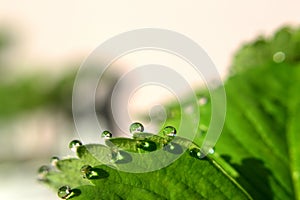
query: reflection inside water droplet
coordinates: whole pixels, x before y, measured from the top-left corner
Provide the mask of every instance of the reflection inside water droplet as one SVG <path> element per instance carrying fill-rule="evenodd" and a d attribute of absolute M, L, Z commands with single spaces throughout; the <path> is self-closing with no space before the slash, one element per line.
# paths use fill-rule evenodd
<path fill-rule="evenodd" d="M 136 123 L 132 123 L 130 126 L 129 130 L 131 134 L 133 134 L 139 132 L 143 132 L 144 130 L 144 128 L 142 124 L 138 122 L 134 122 Z"/>

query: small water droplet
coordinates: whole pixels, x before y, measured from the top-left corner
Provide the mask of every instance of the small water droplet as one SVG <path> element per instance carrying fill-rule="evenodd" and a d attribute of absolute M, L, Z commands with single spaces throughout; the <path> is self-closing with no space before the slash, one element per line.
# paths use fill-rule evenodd
<path fill-rule="evenodd" d="M 43 181 L 47 180 L 46 177 L 50 170 L 50 167 L 45 165 L 41 166 L 38 170 L 38 180 Z"/>
<path fill-rule="evenodd" d="M 133 123 L 131 124 L 129 129 L 130 133 L 135 134 L 133 133 L 142 132 L 144 131 L 144 128 L 142 124 L 138 122 Z"/>
<path fill-rule="evenodd" d="M 101 133 L 101 138 L 105 139 L 109 139 L 112 138 L 112 133 L 109 131 L 106 130 Z"/>
<path fill-rule="evenodd" d="M 72 195 L 73 193 L 71 188 L 69 187 L 71 186 L 66 186 L 68 185 L 64 186 L 63 186 L 58 189 L 58 193 L 57 193 L 60 198 L 65 199 L 69 199 Z"/>
<path fill-rule="evenodd" d="M 203 157 L 201 150 L 198 148 L 193 148 L 189 150 L 190 155 L 193 157 L 200 159 L 204 158 Z"/>
<path fill-rule="evenodd" d="M 280 51 L 279 51 L 275 53 L 274 53 L 273 57 L 273 61 L 277 63 L 280 63 L 284 61 L 286 57 L 284 52 Z"/>
<path fill-rule="evenodd" d="M 57 156 L 53 156 L 50 161 L 51 165 L 55 167 L 57 166 L 57 161 L 58 163 L 59 159 Z"/>
<path fill-rule="evenodd" d="M 209 154 L 213 154 L 215 152 L 213 148 L 210 148 L 208 151 Z"/>
<path fill-rule="evenodd" d="M 73 152 L 76 152 L 78 147 L 82 145 L 82 143 L 78 140 L 74 140 L 70 142 L 69 147 Z"/>
<path fill-rule="evenodd" d="M 177 132 L 175 128 L 172 126 L 166 126 L 163 130 L 163 135 L 166 136 L 175 137 Z"/>
<path fill-rule="evenodd" d="M 201 97 L 198 101 L 199 105 L 202 106 L 206 104 L 207 102 L 207 98 L 205 97 Z"/>

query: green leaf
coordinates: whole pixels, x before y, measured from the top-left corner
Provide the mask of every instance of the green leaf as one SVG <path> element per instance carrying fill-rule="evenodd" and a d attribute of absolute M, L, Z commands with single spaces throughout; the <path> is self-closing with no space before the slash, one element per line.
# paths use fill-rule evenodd
<path fill-rule="evenodd" d="M 227 111 L 225 125 L 220 138 L 216 146 L 216 153 L 212 156 L 214 160 L 222 166 L 224 170 L 228 173 L 255 199 L 300 199 L 300 137 L 299 133 L 300 129 L 299 119 L 300 115 L 300 65 L 299 61 L 300 55 L 299 51 L 300 41 L 300 29 L 283 28 L 276 33 L 274 37 L 270 39 L 260 38 L 256 41 L 250 44 L 245 45 L 234 60 L 232 76 L 226 81 L 225 86 L 227 98 Z M 210 102 L 201 107 L 201 126 L 208 127 L 210 119 Z M 287 57 L 280 63 L 273 61 L 273 54 L 280 51 Z M 179 124 L 180 117 L 169 115 L 166 123 L 172 123 Z M 174 105 L 169 107 L 169 113 L 178 111 L 179 107 Z M 194 142 L 201 144 L 200 135 Z M 207 96 L 207 94 L 200 94 L 198 96 Z"/>
<path fill-rule="evenodd" d="M 51 171 L 45 176 L 45 180 L 48 184 L 56 189 L 67 184 L 81 192 L 73 194 L 74 199 L 216 199 L 300 199 L 300 94 L 300 29 L 283 28 L 270 38 L 261 38 L 244 46 L 234 59 L 231 75 L 225 83 L 227 98 L 227 109 L 225 125 L 220 138 L 214 150 L 215 152 L 202 160 L 195 158 L 195 154 L 191 154 L 191 149 L 201 145 L 209 124 L 211 116 L 211 106 L 208 91 L 203 90 L 198 93 L 199 99 L 205 97 L 208 101 L 200 106 L 201 118 L 197 135 L 193 143 L 184 138 L 176 136 L 174 140 L 157 135 L 146 133 L 141 133 L 132 139 L 126 138 L 114 138 L 109 140 L 106 146 L 97 144 L 81 146 L 77 149 L 78 159 L 66 159 L 58 162 L 59 171 Z M 180 105 L 172 103 L 166 107 L 168 117 L 165 124 L 175 126 L 178 130 L 182 117 Z M 155 171 L 144 173 L 135 173 L 125 172 L 134 167 L 142 171 L 154 167 L 159 168 L 166 159 L 171 159 L 180 153 L 184 154 L 170 165 Z M 83 179 L 80 170 L 83 165 L 90 165 L 95 172 L 92 179 Z M 182 151 L 168 151 L 164 148 L 171 142 L 175 143 L 176 148 Z M 164 151 L 156 156 L 156 161 L 144 158 L 157 151 Z M 124 150 L 116 154 L 114 145 Z M 280 60 L 274 55 L 280 51 Z M 187 99 L 187 106 L 191 100 Z M 119 155 L 120 160 L 116 159 Z"/>
<path fill-rule="evenodd" d="M 70 158 L 58 161 L 57 166 L 60 171 L 50 171 L 46 178 L 46 182 L 56 189 L 64 185 L 68 185 L 74 189 L 80 190 L 80 195 L 72 197 L 76 199 L 169 199 L 249 199 L 249 197 L 241 187 L 227 175 L 224 171 L 220 170 L 220 166 L 209 158 L 200 160 L 191 156 L 189 152 L 185 152 L 179 159 L 167 167 L 156 171 L 144 173 L 128 173 L 117 169 L 128 163 L 123 163 L 111 162 L 110 166 L 104 165 L 102 161 L 106 162 L 108 156 L 108 146 L 95 144 L 82 146 L 77 149 L 79 159 Z M 108 176 L 88 180 L 83 178 L 80 169 L 86 164 L 92 165 L 94 171 L 100 170 L 106 172 Z M 124 138 L 110 140 L 115 144 L 121 146 L 125 150 L 129 150 L 134 151 L 133 143 L 139 140 L 127 139 L 131 141 L 124 142 Z M 185 143 L 185 139 L 176 139 L 180 142 Z M 141 153 L 137 151 L 138 155 L 147 154 L 147 152 Z M 157 161 L 163 162 L 162 159 Z M 170 152 L 165 153 L 172 154 Z"/>

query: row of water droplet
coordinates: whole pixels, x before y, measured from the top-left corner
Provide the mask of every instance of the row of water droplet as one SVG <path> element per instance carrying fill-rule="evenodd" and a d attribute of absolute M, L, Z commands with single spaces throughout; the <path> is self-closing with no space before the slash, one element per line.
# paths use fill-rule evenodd
<path fill-rule="evenodd" d="M 83 178 L 88 179 L 94 179 L 105 178 L 109 176 L 108 172 L 104 170 L 92 167 L 88 165 L 84 165 L 80 170 Z M 56 168 L 58 163 L 59 159 L 58 157 L 52 157 L 50 163 L 51 163 L 50 167 L 45 165 L 40 167 L 38 171 L 38 179 L 42 181 L 47 181 L 47 175 L 51 170 Z M 166 126 L 162 131 L 163 137 L 168 138 L 166 144 L 163 145 L 167 146 L 172 152 L 176 146 L 170 142 L 172 138 L 176 137 L 177 131 L 173 126 Z M 58 191 L 58 196 L 63 199 L 68 199 L 72 197 L 80 194 L 80 191 L 76 190 L 72 190 L 70 186 L 62 186 Z M 144 131 L 144 127 L 140 122 L 135 122 L 130 125 L 129 130 L 131 134 L 133 134 L 134 139 L 136 137 Z M 147 150 L 151 150 L 151 141 L 143 140 L 137 140 L 137 147 L 147 151 Z M 204 158 L 203 157 L 201 149 L 197 147 L 194 147 L 188 150 L 191 156 L 200 159 Z M 124 159 L 122 152 L 117 149 L 112 149 L 112 161 L 116 162 L 117 161 Z M 77 152 L 77 149 L 82 146 L 82 142 L 78 140 L 74 140 L 69 143 L 69 147 L 73 152 Z M 112 133 L 106 130 L 101 133 L 101 138 L 107 140 L 112 138 Z M 212 151 L 209 153 L 213 153 Z"/>

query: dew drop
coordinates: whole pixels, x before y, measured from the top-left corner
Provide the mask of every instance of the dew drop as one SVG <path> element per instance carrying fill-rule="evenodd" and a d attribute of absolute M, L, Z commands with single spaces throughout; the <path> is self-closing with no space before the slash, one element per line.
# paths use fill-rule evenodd
<path fill-rule="evenodd" d="M 108 172 L 102 169 L 96 168 L 94 168 L 88 165 L 84 165 L 80 170 L 81 174 L 82 174 L 83 178 L 90 179 L 94 179 L 107 178 L 109 176 Z"/>
<path fill-rule="evenodd" d="M 46 177 L 50 170 L 50 167 L 45 165 L 41 166 L 38 170 L 38 180 L 43 181 L 47 180 L 46 179 Z"/>
<path fill-rule="evenodd" d="M 52 166 L 56 167 L 59 160 L 60 159 L 56 156 L 55 156 L 51 158 L 50 162 Z"/>
<path fill-rule="evenodd" d="M 163 130 L 163 135 L 166 136 L 175 137 L 177 132 L 175 128 L 172 126 L 166 126 Z"/>
<path fill-rule="evenodd" d="M 200 159 L 204 158 L 203 157 L 201 150 L 198 148 L 193 148 L 189 150 L 190 155 L 193 157 Z"/>
<path fill-rule="evenodd" d="M 58 193 L 57 193 L 60 198 L 65 199 L 69 199 L 72 195 L 73 193 L 71 188 L 69 187 L 71 186 L 63 186 L 58 189 Z"/>
<path fill-rule="evenodd" d="M 273 61 L 277 63 L 280 63 L 284 61 L 286 57 L 284 52 L 280 51 L 279 51 L 275 53 L 274 53 L 273 57 Z"/>
<path fill-rule="evenodd" d="M 101 133 L 101 138 L 105 139 L 109 139 L 112 138 L 112 133 L 109 131 L 106 130 Z"/>
<path fill-rule="evenodd" d="M 70 142 L 69 147 L 73 152 L 76 152 L 78 147 L 82 145 L 82 143 L 78 140 L 74 140 Z"/>
<path fill-rule="evenodd" d="M 143 132 L 144 130 L 144 128 L 142 124 L 138 122 L 134 122 L 136 123 L 132 123 L 130 126 L 129 130 L 131 134 L 133 134 L 139 132 Z"/>
<path fill-rule="evenodd" d="M 208 151 L 209 154 L 213 154 L 215 152 L 214 149 L 215 148 L 210 148 Z"/>
<path fill-rule="evenodd" d="M 93 176 L 94 175 L 94 176 L 98 174 L 94 174 L 94 172 L 92 167 L 88 165 L 84 165 L 80 170 L 81 174 L 82 174 L 83 178 L 91 179 Z"/>

